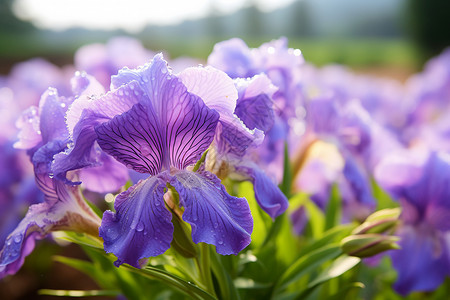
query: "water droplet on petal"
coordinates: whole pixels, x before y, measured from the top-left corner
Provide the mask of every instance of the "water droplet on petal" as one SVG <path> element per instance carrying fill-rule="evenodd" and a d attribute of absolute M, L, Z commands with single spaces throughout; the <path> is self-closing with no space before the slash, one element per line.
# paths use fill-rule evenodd
<path fill-rule="evenodd" d="M 224 241 L 223 243 L 223 240 L 219 240 L 218 243 L 219 245 L 223 245 Z"/>
<path fill-rule="evenodd" d="M 144 230 L 144 226 L 145 227 L 143 222 L 141 221 L 140 221 L 137 226 L 136 229 L 136 231 L 140 232 Z"/>
<path fill-rule="evenodd" d="M 11 245 L 11 241 L 12 243 L 11 238 L 8 238 L 6 241 L 6 245 L 9 245 L 7 246 Z"/>
<path fill-rule="evenodd" d="M 14 238 L 14 242 L 16 243 L 20 243 L 22 240 L 22 235 L 20 234 L 16 235 Z"/>
<path fill-rule="evenodd" d="M 167 69 L 166 68 L 162 68 L 161 71 L 163 74 L 167 73 Z"/>
<path fill-rule="evenodd" d="M 213 228 L 218 228 L 218 223 L 216 221 L 213 226 L 215 227 Z"/>

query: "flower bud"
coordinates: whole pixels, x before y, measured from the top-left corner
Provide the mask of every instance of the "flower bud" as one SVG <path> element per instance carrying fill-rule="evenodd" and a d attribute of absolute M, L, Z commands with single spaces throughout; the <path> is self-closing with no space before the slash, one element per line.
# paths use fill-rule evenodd
<path fill-rule="evenodd" d="M 395 242 L 399 241 L 399 237 L 394 236 L 390 236 L 379 234 L 363 234 L 359 235 L 352 235 L 345 238 L 341 241 L 341 247 L 343 252 L 347 254 L 352 256 L 363 257 L 368 257 L 373 256 L 382 252 L 393 249 L 401 249 Z"/>
<path fill-rule="evenodd" d="M 394 208 L 392 209 L 384 209 L 376 212 L 372 214 L 366 219 L 364 223 L 363 223 L 352 231 L 352 234 L 358 234 L 379 233 L 383 233 L 392 231 L 397 225 L 399 217 L 401 212 L 400 208 Z"/>

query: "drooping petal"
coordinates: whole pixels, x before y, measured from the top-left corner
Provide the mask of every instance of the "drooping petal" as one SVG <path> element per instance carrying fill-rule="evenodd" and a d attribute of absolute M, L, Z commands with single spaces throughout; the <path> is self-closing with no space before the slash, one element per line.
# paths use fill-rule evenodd
<path fill-rule="evenodd" d="M 181 171 L 175 174 L 170 183 L 174 186 L 180 196 L 180 205 L 184 206 L 183 220 L 189 223 L 192 228 L 192 238 L 195 243 L 202 242 L 215 245 L 218 253 L 224 255 L 237 254 L 250 243 L 250 236 L 253 229 L 253 221 L 247 201 L 243 198 L 232 197 L 228 194 L 218 178 L 210 172 L 204 171 L 199 172 Z"/>
<path fill-rule="evenodd" d="M 0 254 L 0 278 L 10 274 L 15 274 L 23 264 L 25 257 L 31 253 L 34 248 L 35 241 L 42 239 L 52 231 L 63 230 L 69 230 L 89 233 L 96 236 L 98 233 L 97 229 L 100 223 L 100 219 L 92 211 L 83 200 L 78 189 L 66 186 L 62 183 L 47 176 L 39 174 L 36 178 L 37 185 L 44 193 L 46 202 L 33 205 L 29 208 L 28 213 L 6 240 L 5 245 Z"/>
<path fill-rule="evenodd" d="M 246 177 L 253 183 L 254 187 L 255 197 L 258 203 L 264 211 L 268 214 L 273 218 L 276 218 L 286 210 L 288 206 L 288 201 L 285 195 L 281 191 L 278 187 L 267 175 L 255 165 L 253 166 L 237 166 L 235 171 Z"/>
<path fill-rule="evenodd" d="M 393 288 L 399 293 L 404 296 L 414 291 L 431 291 L 436 289 L 444 280 L 449 274 L 448 250 L 443 240 L 432 232 L 427 231 L 426 227 L 420 228 L 415 228 L 411 226 L 405 226 L 399 234 L 401 238 L 399 245 L 402 249 L 391 251 L 391 255 L 393 266 L 398 272 L 398 276 Z"/>
<path fill-rule="evenodd" d="M 147 257 L 160 255 L 168 249 L 172 240 L 173 230 L 173 225 L 171 222 L 172 215 L 165 207 L 163 197 L 166 184 L 163 180 L 157 177 L 152 177 L 141 181 L 124 192 L 118 195 L 115 201 L 116 214 L 110 211 L 106 211 L 103 216 L 101 227 L 99 229 L 99 235 L 103 238 L 105 251 L 116 255 L 118 259 L 115 263 L 117 267 L 123 263 L 127 263 L 135 267 L 139 267 L 139 260 Z"/>

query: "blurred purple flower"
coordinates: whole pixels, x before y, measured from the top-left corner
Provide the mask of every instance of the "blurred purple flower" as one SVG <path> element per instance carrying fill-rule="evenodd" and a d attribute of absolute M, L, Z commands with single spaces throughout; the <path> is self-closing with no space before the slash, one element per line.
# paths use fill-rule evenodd
<path fill-rule="evenodd" d="M 33 107 L 24 113 L 19 123 L 22 129 L 21 138 L 16 144 L 19 148 L 27 149 L 34 167 L 35 178 L 37 185 L 44 195 L 44 203 L 31 205 L 25 217 L 6 239 L 4 246 L 0 253 L 0 277 L 16 273 L 23 263 L 26 256 L 32 252 L 36 240 L 42 239 L 52 231 L 61 230 L 70 230 L 89 233 L 96 236 L 100 220 L 84 201 L 78 189 L 66 186 L 61 182 L 53 178 L 50 168 L 53 155 L 64 150 L 69 138 L 65 122 L 65 113 L 71 100 L 64 97 L 59 97 L 55 89 L 50 89 L 43 94 L 38 108 Z"/>
<path fill-rule="evenodd" d="M 450 204 L 448 200 L 450 196 L 450 157 L 446 154 L 433 152 L 404 150 L 386 157 L 379 165 L 376 170 L 375 175 L 380 185 L 393 194 L 400 202 L 402 209 L 401 219 L 402 225 L 397 232 L 401 239 L 399 243 L 401 249 L 390 252 L 393 265 L 399 274 L 394 285 L 394 289 L 402 295 L 406 295 L 414 291 L 431 291 L 437 288 L 450 273 L 449 247 L 450 243 L 449 237 L 450 223 Z"/>
<path fill-rule="evenodd" d="M 111 76 L 117 74 L 118 71 L 124 67 L 135 68 L 143 64 L 148 61 L 153 57 L 154 53 L 144 48 L 140 41 L 130 37 L 122 36 L 124 37 L 116 37 L 110 40 L 105 44 L 96 43 L 94 44 L 89 44 L 79 48 L 75 54 L 74 63 L 77 70 L 81 70 L 93 76 L 108 90 L 111 82 Z"/>

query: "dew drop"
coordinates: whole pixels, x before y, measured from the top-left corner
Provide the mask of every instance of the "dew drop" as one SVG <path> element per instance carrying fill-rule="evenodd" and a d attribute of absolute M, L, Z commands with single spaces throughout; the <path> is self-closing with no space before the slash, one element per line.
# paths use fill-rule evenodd
<path fill-rule="evenodd" d="M 224 241 L 223 243 L 223 240 L 219 240 L 218 243 L 219 245 L 223 245 Z"/>
<path fill-rule="evenodd" d="M 12 243 L 11 238 L 10 238 L 6 240 L 6 245 L 9 245 L 7 246 L 11 245 L 11 241 Z"/>
<path fill-rule="evenodd" d="M 155 204 L 155 206 L 160 206 L 160 202 L 156 201 Z"/>
<path fill-rule="evenodd" d="M 214 228 L 218 228 L 218 223 L 216 222 L 213 224 Z"/>
<path fill-rule="evenodd" d="M 66 105 L 65 103 L 61 103 L 60 105 L 63 109 L 64 107 L 65 109 Z"/>
<path fill-rule="evenodd" d="M 107 234 L 107 238 L 110 240 L 112 240 L 116 239 L 119 235 L 119 231 L 117 229 L 113 228 L 108 228 L 106 234 Z"/>
<path fill-rule="evenodd" d="M 134 93 L 136 96 L 139 96 L 139 92 L 135 90 Z"/>
<path fill-rule="evenodd" d="M 14 242 L 16 243 L 20 243 L 22 240 L 22 235 L 20 234 L 16 235 L 14 238 Z"/>
<path fill-rule="evenodd" d="M 140 221 L 137 226 L 136 229 L 136 231 L 140 232 L 144 230 L 144 225 L 142 221 Z"/>
<path fill-rule="evenodd" d="M 165 74 L 167 73 L 167 69 L 166 68 L 162 68 L 161 71 L 164 75 Z"/>
<path fill-rule="evenodd" d="M 142 154 L 142 155 L 146 156 L 150 154 L 152 149 L 151 149 L 149 145 L 142 145 L 140 148 L 140 150 Z"/>
<path fill-rule="evenodd" d="M 196 217 L 195 215 L 193 218 L 193 221 L 197 221 L 198 219 L 197 215 Z"/>
<path fill-rule="evenodd" d="M 152 77 L 151 80 L 154 81 L 155 79 L 155 77 Z"/>
<path fill-rule="evenodd" d="M 143 77 L 142 80 L 145 82 L 143 83 L 148 83 L 148 78 L 147 77 Z"/>

